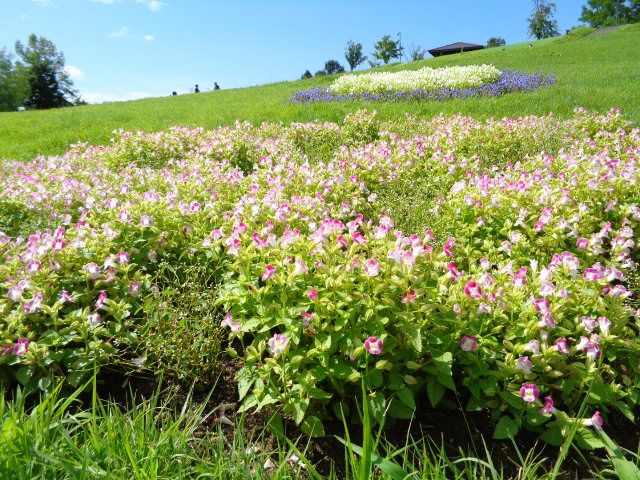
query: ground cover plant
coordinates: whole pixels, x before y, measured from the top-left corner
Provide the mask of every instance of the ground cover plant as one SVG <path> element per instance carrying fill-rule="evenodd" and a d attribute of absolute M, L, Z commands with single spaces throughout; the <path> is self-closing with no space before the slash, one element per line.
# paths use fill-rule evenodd
<path fill-rule="evenodd" d="M 240 362 L 237 375 L 240 412 L 266 411 L 296 424 L 309 436 L 323 435 L 325 421 L 357 421 L 364 401 L 373 424 L 413 417 L 417 407 L 490 411 L 498 438 L 512 438 L 524 429 L 557 446 L 574 438 L 581 448 L 605 448 L 607 426 L 617 415 L 634 422 L 639 398 L 638 313 L 632 302 L 637 254 L 635 239 L 640 218 L 638 168 L 640 133 L 615 110 L 601 116 L 579 109 L 566 121 L 552 116 L 480 121 L 461 116 L 381 121 L 373 112 L 359 111 L 336 123 L 237 125 L 213 130 L 177 128 L 157 133 L 119 131 L 109 147 L 78 144 L 62 156 L 6 163 L 0 167 L 0 200 L 10 206 L 0 212 L 1 347 L 0 374 L 5 385 L 21 384 L 27 392 L 50 391 L 59 379 L 78 387 L 102 365 L 163 374 L 207 385 L 222 361 Z M 414 188 L 425 193 L 417 205 L 398 205 L 395 192 Z"/>
<path fill-rule="evenodd" d="M 626 117 L 638 122 L 640 118 L 640 84 L 637 80 L 637 58 L 635 47 L 640 41 L 640 24 L 622 26 L 614 31 L 599 31 L 583 36 L 569 35 L 556 38 L 518 44 L 388 66 L 376 70 L 381 71 L 416 70 L 425 66 L 438 67 L 490 64 L 503 71 L 508 70 L 526 73 L 549 72 L 554 74 L 557 82 L 551 87 L 499 97 L 476 97 L 438 102 L 403 102 L 381 103 L 374 106 L 383 120 L 401 119 L 406 114 L 431 117 L 440 114 L 464 113 L 480 120 L 490 117 L 517 117 L 527 115 L 547 115 L 550 111 L 562 118 L 569 118 L 577 105 L 602 113 L 614 106 L 622 107 Z M 306 122 L 314 120 L 340 122 L 349 113 L 364 107 L 361 101 L 314 103 L 302 106 L 288 101 L 295 92 L 315 87 L 326 87 L 336 79 L 335 75 L 300 81 L 284 82 L 241 89 L 225 89 L 215 92 L 77 107 L 40 112 L 0 113 L 0 159 L 32 159 L 36 154 L 59 155 L 68 150 L 70 144 L 82 141 L 97 145 L 107 145 L 115 129 L 159 131 L 178 125 L 209 128 L 232 124 L 238 118 L 258 124 L 264 122 Z"/>

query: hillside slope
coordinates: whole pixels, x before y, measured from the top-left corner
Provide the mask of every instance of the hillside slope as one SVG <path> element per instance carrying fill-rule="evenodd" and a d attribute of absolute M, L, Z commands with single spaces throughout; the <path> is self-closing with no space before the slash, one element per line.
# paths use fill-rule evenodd
<path fill-rule="evenodd" d="M 399 116 L 407 112 L 428 116 L 440 113 L 463 113 L 479 118 L 553 113 L 565 117 L 578 105 L 602 112 L 614 107 L 621 108 L 627 117 L 640 122 L 640 61 L 637 51 L 640 40 L 640 23 L 608 32 L 598 32 L 583 37 L 567 36 L 533 42 L 531 47 L 526 43 L 472 52 L 388 67 L 388 70 L 413 69 L 426 65 L 435 67 L 484 63 L 491 63 L 499 68 L 531 72 L 539 71 L 556 74 L 557 83 L 550 88 L 528 93 L 518 93 L 496 98 L 480 98 L 433 103 L 386 103 L 366 104 L 354 101 L 337 104 L 294 105 L 287 101 L 295 91 L 330 83 L 333 77 L 270 84 L 254 87 L 213 92 L 43 111 L 0 113 L 0 158 L 27 159 L 39 154 L 61 154 L 71 144 L 79 141 L 101 144 L 107 143 L 114 128 L 154 131 L 177 125 L 212 127 L 240 120 L 253 122 L 276 121 L 341 120 L 347 112 L 365 107 L 377 110 L 384 119 Z"/>

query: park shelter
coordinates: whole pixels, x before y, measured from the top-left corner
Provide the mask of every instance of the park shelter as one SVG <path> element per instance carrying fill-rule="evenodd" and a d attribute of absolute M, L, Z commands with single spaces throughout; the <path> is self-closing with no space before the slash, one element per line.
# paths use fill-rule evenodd
<path fill-rule="evenodd" d="M 434 57 L 476 50 L 483 49 L 484 47 L 483 45 L 461 42 L 457 42 L 455 43 L 443 46 L 428 50 L 429 53 Z"/>

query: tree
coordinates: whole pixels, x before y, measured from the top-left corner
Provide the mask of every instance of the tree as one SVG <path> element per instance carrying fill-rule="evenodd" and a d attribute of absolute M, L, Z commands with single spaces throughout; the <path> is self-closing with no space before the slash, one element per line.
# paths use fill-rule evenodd
<path fill-rule="evenodd" d="M 27 94 L 27 85 L 24 77 L 21 77 L 19 73 L 14 66 L 12 56 L 4 49 L 0 49 L 0 111 L 15 111 L 18 107 L 22 105 Z"/>
<path fill-rule="evenodd" d="M 48 39 L 31 34 L 28 39 L 26 47 L 18 40 L 15 45 L 15 51 L 22 60 L 16 63 L 16 69 L 28 79 L 29 92 L 24 102 L 25 106 L 29 108 L 42 109 L 52 108 L 72 105 L 80 102 L 77 92 L 73 88 L 73 83 L 64 69 L 65 63 L 63 52 L 58 52 L 54 44 Z"/>
<path fill-rule="evenodd" d="M 324 71 L 328 74 L 330 74 L 341 73 L 345 71 L 344 67 L 337 61 L 335 60 L 329 60 L 325 62 L 325 64 Z"/>
<path fill-rule="evenodd" d="M 500 46 L 504 46 L 506 43 L 505 39 L 501 37 L 492 37 L 488 39 L 486 46 L 488 48 L 496 47 Z"/>
<path fill-rule="evenodd" d="M 375 51 L 372 55 L 377 59 L 382 60 L 386 64 L 393 58 L 400 58 L 402 54 L 403 49 L 400 44 L 400 40 L 394 41 L 391 39 L 390 35 L 384 35 L 381 40 L 380 40 L 374 45 Z"/>
<path fill-rule="evenodd" d="M 352 71 L 359 65 L 363 63 L 367 60 L 367 56 L 364 56 L 362 52 L 362 44 L 353 42 L 349 39 L 345 52 L 345 57 L 350 67 L 350 71 Z"/>
<path fill-rule="evenodd" d="M 301 79 L 303 80 L 308 79 L 314 77 L 308 69 L 302 74 Z"/>
<path fill-rule="evenodd" d="M 324 70 L 318 70 L 314 75 L 315 77 L 326 76 L 327 74 L 328 73 Z"/>
<path fill-rule="evenodd" d="M 533 0 L 534 10 L 528 20 L 529 24 L 528 30 L 530 35 L 538 39 L 559 36 L 557 21 L 553 19 L 553 13 L 556 8 L 555 3 L 544 0 Z"/>
<path fill-rule="evenodd" d="M 636 22 L 640 22 L 640 0 L 588 0 L 588 6 L 583 6 L 580 21 L 587 23 L 591 26 L 597 28 Z"/>
<path fill-rule="evenodd" d="M 413 61 L 423 60 L 426 54 L 426 50 L 422 49 L 420 45 L 416 46 L 415 47 L 412 43 L 409 53 L 412 62 Z"/>

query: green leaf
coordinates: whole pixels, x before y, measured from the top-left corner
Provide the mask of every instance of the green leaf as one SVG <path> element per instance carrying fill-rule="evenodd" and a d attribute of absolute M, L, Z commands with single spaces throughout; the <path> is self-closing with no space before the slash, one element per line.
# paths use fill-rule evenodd
<path fill-rule="evenodd" d="M 511 417 L 504 415 L 499 420 L 494 431 L 493 438 L 499 440 L 506 439 L 510 439 L 514 438 L 517 434 L 521 426 L 521 419 L 512 419 Z"/>
<path fill-rule="evenodd" d="M 611 458 L 611 462 L 617 475 L 620 480 L 640 480 L 640 471 L 636 465 L 630 461 L 624 458 L 614 457 L 616 458 Z"/>
<path fill-rule="evenodd" d="M 382 422 L 385 413 L 386 405 L 386 400 L 384 396 L 381 392 L 377 392 L 368 395 L 368 400 L 369 412 L 372 418 L 376 420 L 378 423 Z"/>
<path fill-rule="evenodd" d="M 236 377 L 238 384 L 239 399 L 242 400 L 246 395 L 253 385 L 256 377 L 255 369 L 246 366 L 241 368 L 236 375 Z"/>
<path fill-rule="evenodd" d="M 427 381 L 427 392 L 430 402 L 433 407 L 437 406 L 441 400 L 443 396 L 445 391 L 445 387 L 439 382 L 437 378 L 433 377 L 429 377 Z"/>
<path fill-rule="evenodd" d="M 586 428 L 580 428 L 576 433 L 575 438 L 578 446 L 583 449 L 588 450 L 592 450 L 604 448 L 605 444 L 597 437 L 593 430 Z"/>
<path fill-rule="evenodd" d="M 635 423 L 635 416 L 629 406 L 625 403 L 621 401 L 616 401 L 615 405 L 622 414 L 631 421 Z"/>
<path fill-rule="evenodd" d="M 374 453 L 370 453 L 371 463 L 394 480 L 405 480 L 412 477 L 407 473 L 396 463 L 381 457 Z M 336 439 L 348 448 L 352 452 L 362 457 L 364 453 L 363 448 L 336 436 Z"/>
<path fill-rule="evenodd" d="M 302 422 L 301 426 L 301 430 L 306 434 L 311 437 L 317 437 L 325 435 L 324 427 L 321 421 L 318 417 L 314 416 L 309 416 Z"/>
<path fill-rule="evenodd" d="M 545 430 L 540 436 L 543 441 L 549 444 L 555 446 L 561 446 L 564 440 L 561 429 L 558 425 L 553 425 Z"/>
<path fill-rule="evenodd" d="M 415 410 L 408 407 L 400 401 L 392 401 L 390 406 L 388 410 L 388 414 L 393 418 L 400 419 L 411 419 L 413 416 Z"/>
<path fill-rule="evenodd" d="M 33 368 L 28 366 L 22 366 L 16 373 L 16 377 L 19 382 L 23 385 L 26 385 L 30 380 L 33 374 Z"/>
<path fill-rule="evenodd" d="M 303 421 L 305 413 L 309 405 L 309 399 L 304 399 L 298 400 L 296 399 L 290 403 L 293 411 L 293 418 L 296 424 L 300 424 Z"/>
<path fill-rule="evenodd" d="M 411 410 L 415 410 L 416 407 L 413 392 L 407 387 L 405 387 L 399 390 L 398 390 L 396 394 L 399 400 L 406 406 Z"/>
<path fill-rule="evenodd" d="M 416 352 L 421 353 L 423 348 L 422 343 L 422 337 L 419 325 L 415 324 L 404 325 L 403 330 L 411 344 L 416 351 Z"/>

